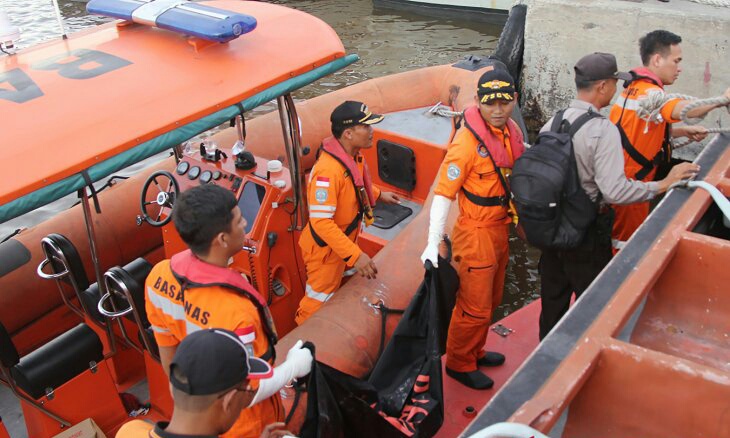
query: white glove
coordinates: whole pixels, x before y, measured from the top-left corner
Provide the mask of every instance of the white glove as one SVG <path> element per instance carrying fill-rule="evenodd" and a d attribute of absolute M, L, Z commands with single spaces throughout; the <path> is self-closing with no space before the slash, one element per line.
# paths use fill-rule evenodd
<path fill-rule="evenodd" d="M 313 360 L 312 352 L 308 348 L 303 348 L 303 340 L 298 340 L 292 348 L 288 352 L 285 364 L 291 364 L 292 368 L 292 376 L 290 380 L 303 377 L 309 374 L 311 371 Z"/>
<path fill-rule="evenodd" d="M 443 239 L 444 230 L 450 207 L 452 200 L 440 195 L 435 195 L 433 198 L 430 213 L 430 219 L 428 235 L 428 243 L 421 257 L 422 262 L 431 261 L 434 267 L 438 267 L 439 244 Z"/>
<path fill-rule="evenodd" d="M 277 393 L 280 389 L 296 378 L 300 378 L 305 376 L 311 372 L 313 357 L 310 350 L 302 347 L 304 341 L 298 340 L 292 348 L 288 351 L 286 361 L 273 370 L 273 377 L 260 380 L 259 388 L 249 407 L 253 406 Z"/>

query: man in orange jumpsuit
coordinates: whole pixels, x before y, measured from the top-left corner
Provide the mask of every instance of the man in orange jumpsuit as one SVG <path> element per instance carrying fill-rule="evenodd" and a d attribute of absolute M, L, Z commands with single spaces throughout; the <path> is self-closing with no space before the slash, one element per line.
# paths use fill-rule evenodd
<path fill-rule="evenodd" d="M 476 389 L 487 389 L 493 386 L 493 380 L 478 370 L 478 366 L 496 366 L 504 363 L 504 356 L 495 352 L 484 352 L 484 347 L 494 308 L 501 303 L 508 257 L 508 237 L 511 211 L 507 178 L 514 162 L 524 151 L 523 136 L 519 128 L 510 118 L 515 105 L 515 88 L 513 79 L 505 68 L 495 68 L 483 74 L 479 80 L 477 91 L 477 105 L 466 109 L 464 113 L 465 128 L 459 131 L 450 146 L 440 169 L 430 213 L 428 244 L 420 259 L 437 266 L 438 244 L 442 239 L 451 201 L 458 197 L 459 216 L 452 235 L 454 261 L 458 263 L 460 285 L 449 328 L 446 351 L 446 374 L 467 386 Z"/>
<path fill-rule="evenodd" d="M 372 210 L 377 200 L 391 204 L 400 202 L 398 196 L 390 192 L 381 192 L 371 181 L 368 166 L 359 150 L 372 148 L 373 124 L 380 122 L 385 116 L 372 113 L 362 102 L 346 101 L 334 109 L 331 115 L 331 128 L 333 136 L 326 138 L 323 142 L 318 159 L 310 175 L 308 190 L 309 214 L 310 220 L 299 240 L 307 273 L 306 291 L 296 315 L 296 322 L 300 325 L 323 305 L 339 287 L 346 267 L 355 268 L 363 277 L 376 278 L 377 268 L 368 255 L 361 250 L 356 243 L 363 219 L 368 226 L 374 221 Z"/>
<path fill-rule="evenodd" d="M 172 360 L 170 382 L 175 403 L 173 414 L 169 422 L 165 421 L 154 424 L 138 419 L 133 420 L 123 425 L 117 433 L 115 438 L 214 438 L 228 431 L 239 416 L 242 409 L 250 404 L 255 393 L 250 382 L 271 377 L 273 370 L 267 362 L 249 355 L 248 350 L 236 333 L 222 329 L 208 329 L 195 332 L 183 339 Z M 261 438 L 274 438 L 292 434 L 283 429 L 284 423 L 273 423 L 264 429 Z"/>
<path fill-rule="evenodd" d="M 217 185 L 205 185 L 190 189 L 179 196 L 172 214 L 175 227 L 189 249 L 157 264 L 146 279 L 146 311 L 158 345 L 162 368 L 169 375 L 169 366 L 179 344 L 188 334 L 207 328 L 221 328 L 233 331 L 238 335 L 253 356 L 261 358 L 273 364 L 275 359 L 276 331 L 265 300 L 240 274 L 228 267 L 229 259 L 240 251 L 245 241 L 245 222 L 233 193 Z M 275 368 L 272 377 L 252 383 L 257 391 L 249 407 L 243 411 L 229 432 L 223 437 L 259 437 L 266 425 L 282 421 L 285 416 L 278 391 L 292 379 L 306 376 L 311 370 L 312 356 L 310 351 L 301 347 L 301 340 L 290 350 L 284 363 Z"/>
<path fill-rule="evenodd" d="M 682 40 L 680 36 L 664 30 L 656 30 L 642 37 L 639 42 L 641 57 L 643 66 L 632 70 L 633 79 L 612 107 L 609 119 L 618 126 L 621 135 L 624 151 L 625 173 L 628 178 L 646 182 L 654 180 L 658 164 L 663 161 L 668 162 L 671 157 L 671 138 L 686 137 L 693 141 L 700 141 L 706 137 L 707 129 L 701 126 L 669 126 L 680 121 L 680 113 L 692 101 L 679 99 L 670 99 L 661 108 L 658 114 L 647 121 L 638 116 L 639 101 L 656 92 L 664 92 L 664 86 L 673 84 L 681 72 L 682 51 L 680 45 Z M 621 249 L 639 226 L 644 222 L 649 212 L 649 201 L 625 205 L 612 205 L 615 212 L 615 218 L 612 236 L 614 249 Z M 686 116 L 692 118 L 701 117 L 719 105 L 708 105 L 692 109 Z M 725 91 L 724 96 L 730 98 L 730 87 Z"/>

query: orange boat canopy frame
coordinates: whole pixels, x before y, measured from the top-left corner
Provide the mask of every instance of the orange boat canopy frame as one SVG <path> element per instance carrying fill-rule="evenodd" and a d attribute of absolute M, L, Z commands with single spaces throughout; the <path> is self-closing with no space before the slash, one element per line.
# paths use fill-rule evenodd
<path fill-rule="evenodd" d="M 253 31 L 225 44 L 211 43 L 160 29 L 124 22 L 111 23 L 75 34 L 66 40 L 56 40 L 7 57 L 0 67 L 0 110 L 5 128 L 0 131 L 0 176 L 0 224 L 76 191 L 121 169 L 178 144 L 257 106 L 302 87 L 357 61 L 357 55 L 347 55 L 339 38 L 331 27 L 319 19 L 300 11 L 267 3 L 231 0 L 205 2 L 219 8 L 247 14 L 256 18 L 258 25 Z"/>

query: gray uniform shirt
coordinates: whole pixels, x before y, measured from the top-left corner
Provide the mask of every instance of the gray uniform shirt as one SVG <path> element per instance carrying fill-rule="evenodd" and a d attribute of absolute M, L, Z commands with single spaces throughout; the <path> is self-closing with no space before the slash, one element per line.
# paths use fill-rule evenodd
<path fill-rule="evenodd" d="M 593 201 L 597 200 L 599 191 L 602 196 L 602 202 L 613 204 L 629 204 L 649 200 L 656 196 L 658 188 L 657 182 L 645 182 L 627 179 L 624 170 L 624 160 L 619 131 L 607 118 L 595 118 L 588 121 L 573 137 L 573 144 L 581 186 Z M 599 111 L 589 103 L 579 100 L 573 100 L 563 117 L 572 123 L 581 115 L 591 109 L 595 112 Z M 552 124 L 552 117 L 540 132 L 548 131 Z"/>

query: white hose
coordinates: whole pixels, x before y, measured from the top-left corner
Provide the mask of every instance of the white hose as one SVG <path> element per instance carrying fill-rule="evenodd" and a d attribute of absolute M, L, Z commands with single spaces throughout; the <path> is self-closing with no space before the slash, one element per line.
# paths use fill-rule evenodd
<path fill-rule="evenodd" d="M 723 193 L 714 186 L 704 181 L 697 181 L 683 180 L 674 184 L 669 188 L 676 187 L 686 187 L 691 189 L 700 188 L 707 191 L 713 199 L 723 214 L 723 223 L 725 227 L 730 228 L 730 202 Z"/>
<path fill-rule="evenodd" d="M 538 431 L 526 425 L 515 423 L 501 422 L 488 427 L 472 435 L 467 438 L 549 438 L 549 437 Z"/>

